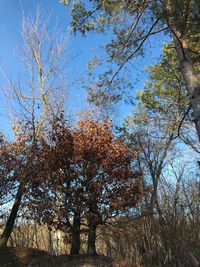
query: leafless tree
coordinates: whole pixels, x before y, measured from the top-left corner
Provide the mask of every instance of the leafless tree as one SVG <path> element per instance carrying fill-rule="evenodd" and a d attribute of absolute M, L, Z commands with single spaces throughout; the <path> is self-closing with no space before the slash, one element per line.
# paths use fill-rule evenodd
<path fill-rule="evenodd" d="M 15 135 L 19 138 L 23 138 L 27 141 L 26 162 L 26 170 L 29 170 L 29 174 L 25 175 L 29 180 L 31 178 L 26 176 L 33 175 L 33 164 L 36 153 L 36 149 L 39 137 L 45 134 L 45 130 L 51 120 L 56 119 L 59 113 L 63 110 L 67 94 L 67 90 L 69 85 L 69 78 L 67 74 L 67 40 L 60 35 L 59 32 L 54 30 L 53 33 L 48 33 L 48 20 L 44 20 L 42 11 L 38 8 L 35 17 L 24 17 L 22 24 L 22 34 L 24 42 L 24 47 L 21 51 L 19 58 L 23 66 L 23 72 L 19 76 L 17 82 L 6 74 L 7 82 L 6 92 L 9 97 L 9 102 L 12 106 L 13 116 L 15 120 L 13 128 Z M 25 180 L 18 177 L 19 186 L 13 204 L 0 240 L 0 246 L 6 246 L 14 225 L 16 217 L 24 195 L 26 192 L 26 184 Z"/>

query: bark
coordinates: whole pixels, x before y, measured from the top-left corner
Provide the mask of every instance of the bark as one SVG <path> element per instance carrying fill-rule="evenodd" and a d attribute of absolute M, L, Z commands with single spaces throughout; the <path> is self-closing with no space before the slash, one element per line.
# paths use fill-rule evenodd
<path fill-rule="evenodd" d="M 18 189 L 13 206 L 12 207 L 9 217 L 7 221 L 3 232 L 0 239 L 0 248 L 2 247 L 6 247 L 10 236 L 13 230 L 16 218 L 17 218 L 17 214 L 21 204 L 21 200 L 23 195 L 24 189 L 24 183 L 21 182 Z"/>
<path fill-rule="evenodd" d="M 97 255 L 96 248 L 96 232 L 97 226 L 100 222 L 99 219 L 98 208 L 96 203 L 91 203 L 89 207 L 89 211 L 88 228 L 88 236 L 87 253 L 89 255 Z"/>
<path fill-rule="evenodd" d="M 80 226 L 81 220 L 80 213 L 78 212 L 74 212 L 73 224 L 72 229 L 72 235 L 71 246 L 70 255 L 79 255 L 80 249 Z"/>
<path fill-rule="evenodd" d="M 184 81 L 185 79 L 186 88 L 188 92 L 193 112 L 193 120 L 195 125 L 199 140 L 200 142 L 200 82 L 198 78 L 197 74 L 195 71 L 194 64 L 190 57 L 188 50 L 187 43 L 184 41 L 181 42 L 177 40 L 177 39 L 174 35 L 174 41 L 180 65 L 181 71 L 183 75 Z"/>
<path fill-rule="evenodd" d="M 177 55 L 179 62 L 182 74 L 185 81 L 186 88 L 189 96 L 191 105 L 193 112 L 193 119 L 196 129 L 198 137 L 200 143 L 200 82 L 196 73 L 193 61 L 191 58 L 189 51 L 188 43 L 191 37 L 190 35 L 184 37 L 184 32 L 189 18 L 193 10 L 191 4 L 191 0 L 188 4 L 187 9 L 187 15 L 183 18 L 185 19 L 185 23 L 184 27 L 175 22 L 181 18 L 175 17 L 176 13 L 174 11 L 177 7 L 175 2 L 172 0 L 167 0 L 163 3 L 165 3 L 166 17 L 166 21 L 168 25 L 172 35 L 176 50 Z"/>
<path fill-rule="evenodd" d="M 97 227 L 94 221 L 92 220 L 90 220 L 89 223 L 88 239 L 88 243 L 87 254 L 90 255 L 97 255 L 96 248 L 96 229 Z"/>

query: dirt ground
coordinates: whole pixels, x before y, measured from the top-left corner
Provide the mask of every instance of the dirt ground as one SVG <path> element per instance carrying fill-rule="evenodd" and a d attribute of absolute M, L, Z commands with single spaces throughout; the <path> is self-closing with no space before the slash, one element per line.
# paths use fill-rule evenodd
<path fill-rule="evenodd" d="M 117 265 L 113 264 L 110 258 L 103 256 L 99 256 L 91 257 L 84 255 L 76 256 L 62 255 L 57 257 L 49 254 L 47 252 L 36 249 L 20 247 L 15 248 L 13 247 L 4 248 L 0 249 L 0 267 L 113 267 Z"/>

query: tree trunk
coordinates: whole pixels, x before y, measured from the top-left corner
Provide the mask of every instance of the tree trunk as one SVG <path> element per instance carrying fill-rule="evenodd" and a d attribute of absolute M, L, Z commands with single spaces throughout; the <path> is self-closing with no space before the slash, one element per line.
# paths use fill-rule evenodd
<path fill-rule="evenodd" d="M 96 227 L 95 222 L 91 220 L 89 224 L 88 240 L 88 244 L 87 253 L 89 255 L 97 255 L 96 248 Z"/>
<path fill-rule="evenodd" d="M 179 61 L 182 74 L 185 81 L 186 88 L 189 96 L 191 105 L 193 112 L 193 119 L 196 129 L 198 137 L 200 143 L 200 82 L 195 71 L 194 64 L 191 58 L 189 51 L 188 42 L 191 36 L 184 36 L 183 32 L 183 28 L 176 23 L 177 20 L 180 20 L 180 17 L 176 17 L 175 11 L 177 7 L 174 1 L 170 0 L 164 1 L 166 13 L 166 20 L 172 35 L 176 50 L 177 56 Z M 192 6 L 192 2 L 188 0 L 188 4 L 187 10 L 188 14 L 187 18 L 190 18 L 189 14 L 193 12 Z M 189 21 L 186 20 L 184 29 Z"/>
<path fill-rule="evenodd" d="M 185 81 L 187 91 L 188 91 L 189 96 L 193 113 L 193 119 L 197 132 L 199 140 L 200 142 L 200 81 L 199 81 L 196 73 L 194 68 L 194 64 L 190 58 L 189 51 L 188 53 L 187 43 L 184 41 L 179 42 L 175 36 L 174 37 L 174 41 L 180 65 L 181 70 Z"/>
<path fill-rule="evenodd" d="M 80 226 L 81 220 L 80 213 L 75 211 L 74 214 L 72 230 L 72 235 L 71 246 L 70 255 L 79 255 L 80 249 Z"/>
<path fill-rule="evenodd" d="M 97 255 L 96 248 L 96 225 L 94 221 L 92 219 L 89 223 L 88 241 L 88 245 L 87 252 L 88 255 Z"/>
<path fill-rule="evenodd" d="M 9 217 L 7 221 L 3 232 L 0 239 L 0 248 L 2 247 L 6 247 L 8 242 L 8 240 L 13 230 L 15 222 L 17 215 L 19 209 L 21 204 L 21 200 L 23 195 L 24 189 L 24 183 L 21 182 L 19 185 L 19 187 L 16 195 L 15 200 L 10 213 Z"/>
<path fill-rule="evenodd" d="M 99 225 L 98 218 L 99 218 L 98 213 L 98 208 L 96 203 L 91 203 L 89 207 L 89 211 L 88 228 L 88 236 L 87 253 L 89 255 L 97 255 L 96 248 L 96 230 L 98 223 Z"/>

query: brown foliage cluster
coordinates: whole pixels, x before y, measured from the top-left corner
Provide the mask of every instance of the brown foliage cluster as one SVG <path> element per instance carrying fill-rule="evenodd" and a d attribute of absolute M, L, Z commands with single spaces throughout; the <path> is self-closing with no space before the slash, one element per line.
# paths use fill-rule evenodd
<path fill-rule="evenodd" d="M 1 136 L 0 145 L 0 205 L 4 205 L 12 199 L 14 193 L 17 186 L 19 176 L 22 181 L 24 179 L 25 173 L 23 168 L 25 160 L 24 146 L 24 142 L 22 140 L 18 140 L 11 142 L 13 143 L 5 141 L 4 136 Z"/>
<path fill-rule="evenodd" d="M 99 224 L 105 224 L 109 219 L 125 213 L 131 208 L 135 207 L 146 191 L 143 187 L 143 173 L 137 169 L 135 163 L 140 149 L 131 150 L 124 141 L 114 135 L 112 132 L 110 120 L 108 119 L 103 122 L 97 121 L 91 119 L 78 121 L 76 126 L 68 126 L 63 115 L 52 121 L 43 133 L 36 137 L 31 135 L 27 124 L 24 128 L 17 136 L 17 140 L 14 143 L 2 144 L 1 151 L 1 173 L 0 177 L 1 187 L 1 194 L 6 202 L 6 195 L 9 191 L 12 199 L 17 191 L 9 222 L 6 227 L 2 236 L 3 238 L 7 230 L 12 231 L 14 220 L 20 206 L 24 212 L 25 218 L 47 224 L 49 228 L 53 227 L 63 231 L 69 231 L 71 235 L 71 255 L 79 254 L 80 248 L 80 235 L 82 231 L 87 232 L 88 236 L 88 248 L 87 253 L 90 255 L 96 255 L 95 241 L 96 239 L 96 229 Z M 2 242 L 7 242 L 9 234 L 5 238 Z M 3 185 L 4 181 L 5 178 L 5 190 Z"/>
<path fill-rule="evenodd" d="M 48 132 L 45 139 L 43 138 L 41 142 L 37 168 L 38 172 L 34 182 L 36 186 L 31 189 L 29 203 L 29 208 L 34 211 L 40 219 L 51 224 L 57 224 L 58 227 L 69 225 L 68 214 L 76 212 L 86 215 L 89 211 L 89 207 L 92 203 L 96 204 L 99 214 L 103 214 L 104 219 L 117 215 L 131 207 L 135 206 L 145 192 L 142 188 L 142 173 L 134 170 L 134 160 L 139 151 L 131 151 L 127 145 L 120 139 L 115 137 L 112 133 L 109 118 L 105 122 L 101 123 L 94 120 L 79 120 L 77 127 L 68 127 L 60 120 L 52 124 L 52 128 Z"/>

